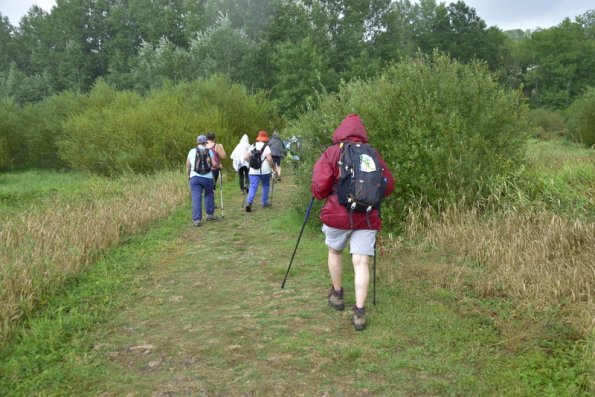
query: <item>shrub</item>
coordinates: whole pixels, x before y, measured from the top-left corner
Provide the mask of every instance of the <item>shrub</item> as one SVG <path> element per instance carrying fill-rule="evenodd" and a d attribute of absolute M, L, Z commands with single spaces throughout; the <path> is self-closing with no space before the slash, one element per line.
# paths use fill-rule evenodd
<path fill-rule="evenodd" d="M 218 140 L 231 151 L 244 133 L 255 136 L 258 130 L 271 130 L 280 124 L 275 109 L 264 94 L 248 95 L 244 87 L 230 84 L 226 78 L 216 76 L 207 80 L 168 86 L 151 92 L 144 98 L 130 91 L 116 91 L 103 82 L 97 84 L 87 97 L 88 105 L 85 111 L 68 119 L 64 124 L 64 134 L 58 142 L 61 158 L 76 170 L 84 170 L 109 175 L 120 174 L 127 171 L 148 172 L 183 166 L 189 149 L 194 146 L 196 135 L 214 131 Z"/>
<path fill-rule="evenodd" d="M 563 117 L 559 112 L 544 108 L 537 108 L 529 111 L 528 118 L 531 125 L 536 128 L 535 137 L 546 139 L 552 138 L 554 136 L 563 134 L 565 130 L 565 125 Z"/>
<path fill-rule="evenodd" d="M 569 128 L 572 136 L 575 141 L 582 143 L 589 147 L 590 147 L 595 145 L 595 88 L 589 88 L 582 96 L 575 100 L 568 110 L 569 120 Z"/>
<path fill-rule="evenodd" d="M 55 169 L 64 168 L 66 165 L 59 157 L 56 143 L 63 133 L 63 123 L 67 118 L 84 110 L 86 105 L 85 96 L 72 92 L 64 92 L 37 103 L 20 106 L 11 101 L 7 101 L 0 103 L 0 152 L 6 151 L 6 155 L 1 156 L 0 165 L 0 170 L 45 169 Z"/>
<path fill-rule="evenodd" d="M 396 190 L 383 207 L 383 218 L 394 224 L 403 219 L 408 206 L 422 198 L 430 204 L 439 206 L 445 203 L 458 201 L 463 196 L 473 199 L 489 194 L 491 182 L 515 173 L 523 159 L 527 135 L 526 110 L 521 93 L 502 88 L 481 63 L 461 64 L 443 55 L 435 54 L 431 59 L 418 59 L 400 63 L 388 68 L 381 77 L 370 81 L 357 81 L 342 85 L 338 93 L 322 95 L 317 108 L 303 114 L 290 130 L 305 137 L 308 150 L 304 150 L 304 167 L 308 172 L 301 172 L 303 199 L 308 193 L 311 166 L 331 140 L 332 132 L 347 114 L 356 113 L 361 115 L 368 132 L 371 143 L 379 149 L 396 178 Z"/>
<path fill-rule="evenodd" d="M 4 171 L 13 169 L 20 155 L 24 152 L 24 148 L 22 144 L 18 139 L 18 135 L 16 132 L 16 115 L 17 108 L 12 100 L 0 101 L 0 171 Z"/>

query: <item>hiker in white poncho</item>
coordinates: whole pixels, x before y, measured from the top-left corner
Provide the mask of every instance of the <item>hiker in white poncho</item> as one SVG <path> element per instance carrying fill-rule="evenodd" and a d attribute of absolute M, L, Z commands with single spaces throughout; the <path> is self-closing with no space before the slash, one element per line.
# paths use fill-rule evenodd
<path fill-rule="evenodd" d="M 231 157 L 234 170 L 238 173 L 240 189 L 243 194 L 248 193 L 249 185 L 249 163 L 245 158 L 245 154 L 250 147 L 249 138 L 245 133 L 238 144 L 234 149 L 230 157 Z"/>

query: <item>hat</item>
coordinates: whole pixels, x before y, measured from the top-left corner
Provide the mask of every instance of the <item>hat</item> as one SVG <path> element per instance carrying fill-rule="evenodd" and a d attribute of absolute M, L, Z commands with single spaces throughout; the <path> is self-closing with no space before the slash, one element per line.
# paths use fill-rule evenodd
<path fill-rule="evenodd" d="M 256 139 L 258 141 L 265 142 L 269 141 L 269 139 L 268 135 L 266 131 L 259 131 L 258 136 Z"/>
<path fill-rule="evenodd" d="M 204 135 L 199 135 L 196 140 L 198 144 L 203 144 L 207 142 L 207 137 Z"/>

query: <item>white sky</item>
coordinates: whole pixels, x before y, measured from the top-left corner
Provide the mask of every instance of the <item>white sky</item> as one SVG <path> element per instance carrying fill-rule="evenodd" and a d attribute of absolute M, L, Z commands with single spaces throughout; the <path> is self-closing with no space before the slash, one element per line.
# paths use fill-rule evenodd
<path fill-rule="evenodd" d="M 557 25 L 567 16 L 572 20 L 577 16 L 584 14 L 588 9 L 595 9 L 595 0 L 464 0 L 468 6 L 475 8 L 477 15 L 483 19 L 488 26 L 497 26 L 503 30 L 519 28 L 524 30 L 528 29 L 545 28 Z M 21 17 L 25 15 L 31 6 L 35 4 L 49 12 L 56 0 L 0 0 L 0 13 L 8 18 L 13 26 L 18 26 Z M 444 2 L 448 4 L 457 0 L 438 0 L 439 3 Z"/>
<path fill-rule="evenodd" d="M 595 9 L 595 0 L 462 0 L 470 7 L 475 8 L 477 15 L 485 21 L 488 26 L 497 26 L 503 30 L 517 29 L 518 28 L 524 30 L 529 29 L 534 30 L 537 28 L 548 28 L 559 24 L 564 18 L 569 17 L 572 21 L 577 16 L 581 15 L 591 9 Z M 445 2 L 447 3 L 454 2 L 454 0 Z"/>
<path fill-rule="evenodd" d="M 0 12 L 3 17 L 8 17 L 8 18 L 12 26 L 18 26 L 21 18 L 25 15 L 32 5 L 36 4 L 41 8 L 50 13 L 51 7 L 55 5 L 55 0 L 0 0 Z"/>

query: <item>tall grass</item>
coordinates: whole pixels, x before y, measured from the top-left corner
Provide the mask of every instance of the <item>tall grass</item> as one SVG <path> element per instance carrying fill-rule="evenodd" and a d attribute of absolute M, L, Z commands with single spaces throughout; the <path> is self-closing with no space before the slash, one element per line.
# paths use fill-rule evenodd
<path fill-rule="evenodd" d="M 458 265 L 440 266 L 427 272 L 429 279 L 440 285 L 469 291 L 478 296 L 514 302 L 515 309 L 511 316 L 518 318 L 528 313 L 546 313 L 557 316 L 555 322 L 571 329 L 562 336 L 570 340 L 578 340 L 585 347 L 586 365 L 594 363 L 595 314 L 595 152 L 557 142 L 533 142 L 529 152 L 526 172 L 515 182 L 508 181 L 492 187 L 492 195 L 472 205 L 468 203 L 454 203 L 439 209 L 420 204 L 410 207 L 405 229 L 407 236 L 427 247 L 442 247 L 459 258 Z M 517 320 L 509 323 L 501 322 L 501 331 L 521 343 L 527 330 L 519 330 Z M 552 326 L 541 324 L 535 326 L 545 328 Z"/>
<path fill-rule="evenodd" d="M 25 210 L 4 214 L 0 218 L 0 323 L 0 343 L 6 338 L 13 326 L 34 309 L 43 298 L 44 293 L 84 270 L 103 249 L 122 242 L 129 234 L 142 230 L 149 223 L 165 216 L 187 199 L 188 195 L 186 183 L 180 173 L 168 172 L 150 176 L 126 176 L 116 179 L 94 179 L 86 192 L 80 191 L 72 195 L 57 195 L 32 202 Z"/>
<path fill-rule="evenodd" d="M 568 219 L 546 210 L 512 211 L 483 214 L 476 210 L 461 208 L 453 204 L 437 216 L 427 209 L 414 209 L 410 213 L 407 231 L 411 237 L 422 238 L 433 246 L 446 246 L 473 263 L 470 268 L 457 268 L 453 270 L 463 276 L 454 279 L 467 283 L 471 276 L 473 289 L 482 296 L 507 296 L 537 308 L 543 309 L 563 304 L 574 312 L 577 325 L 586 333 L 595 325 L 593 321 L 595 290 L 595 222 Z"/>

